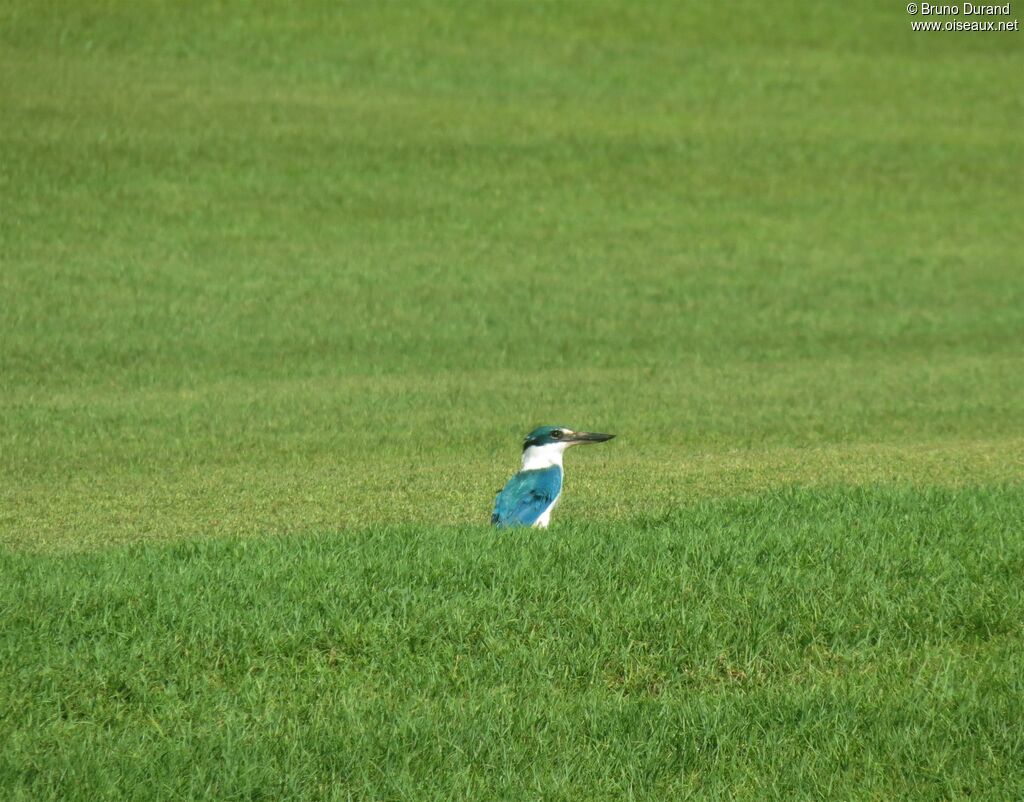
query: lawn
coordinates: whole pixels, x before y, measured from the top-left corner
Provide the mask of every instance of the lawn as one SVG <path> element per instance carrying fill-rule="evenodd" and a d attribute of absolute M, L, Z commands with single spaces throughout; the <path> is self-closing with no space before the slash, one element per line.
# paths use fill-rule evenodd
<path fill-rule="evenodd" d="M 222 799 L 1021 798 L 1024 628 L 1024 103 L 1017 85 L 1024 33 L 912 33 L 904 5 L 703 4 L 609 0 L 214 3 L 9 0 L 0 6 L 0 652 L 0 791 L 2 799 Z M 549 531 L 495 535 L 487 526 L 493 495 L 516 466 L 522 434 L 542 422 L 617 433 L 614 442 L 569 453 L 565 495 Z"/>

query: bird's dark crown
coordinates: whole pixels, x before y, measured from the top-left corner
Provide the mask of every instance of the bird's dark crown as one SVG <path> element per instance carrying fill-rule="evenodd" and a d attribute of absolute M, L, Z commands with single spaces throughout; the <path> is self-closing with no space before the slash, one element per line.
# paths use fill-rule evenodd
<path fill-rule="evenodd" d="M 537 428 L 528 434 L 524 440 L 523 445 L 524 450 L 532 446 L 541 446 L 561 442 L 572 434 L 572 430 L 565 426 L 553 425 L 545 425 Z"/>

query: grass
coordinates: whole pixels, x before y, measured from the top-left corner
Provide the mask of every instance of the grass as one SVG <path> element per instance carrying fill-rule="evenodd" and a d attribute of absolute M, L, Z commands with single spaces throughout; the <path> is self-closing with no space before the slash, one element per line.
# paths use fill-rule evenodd
<path fill-rule="evenodd" d="M 152 798 L 478 799 L 777 798 L 1014 798 L 1024 791 L 1024 752 L 1021 642 L 1024 498 L 1019 489 L 949 491 L 786 491 L 746 500 L 704 502 L 627 526 L 566 524 L 555 537 L 534 533 L 496 538 L 484 528 L 412 526 L 256 540 L 222 539 L 104 549 L 67 563 L 63 557 L 8 553 L 0 605 L 7 623 L 1 641 L 12 730 L 0 776 L 18 778 L 13 799 L 134 797 L 144 787 Z"/>
<path fill-rule="evenodd" d="M 10 2 L 0 5 L 0 551 L 5 671 L 0 689 L 0 798 L 218 798 L 805 797 L 1019 798 L 1020 516 L 1024 450 L 1024 280 L 1020 252 L 1024 150 L 1020 99 L 1006 81 L 1020 70 L 1020 34 L 912 34 L 904 8 L 880 2 L 841 6 L 593 2 L 192 3 Z M 517 463 L 521 435 L 547 421 L 619 434 L 615 442 L 570 454 L 566 495 L 549 534 L 497 540 L 486 526 L 493 494 Z"/>

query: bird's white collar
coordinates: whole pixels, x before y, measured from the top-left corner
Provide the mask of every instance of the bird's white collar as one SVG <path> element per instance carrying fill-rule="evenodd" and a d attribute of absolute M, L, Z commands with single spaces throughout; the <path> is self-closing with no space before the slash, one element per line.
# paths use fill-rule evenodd
<path fill-rule="evenodd" d="M 563 453 L 571 443 L 551 443 L 543 446 L 529 446 L 523 451 L 522 462 L 522 470 L 534 470 L 548 468 L 554 466 L 562 467 Z"/>

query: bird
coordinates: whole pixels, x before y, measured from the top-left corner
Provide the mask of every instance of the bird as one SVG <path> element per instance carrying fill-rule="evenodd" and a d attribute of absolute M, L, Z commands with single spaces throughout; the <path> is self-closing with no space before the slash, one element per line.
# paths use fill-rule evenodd
<path fill-rule="evenodd" d="M 563 484 L 563 454 L 569 447 L 608 441 L 616 435 L 591 432 L 575 431 L 565 426 L 547 425 L 535 429 L 526 436 L 523 443 L 522 466 L 519 472 L 512 476 L 496 497 L 491 522 L 499 529 L 518 527 L 546 528 L 549 524 L 552 512 L 560 497 Z"/>

